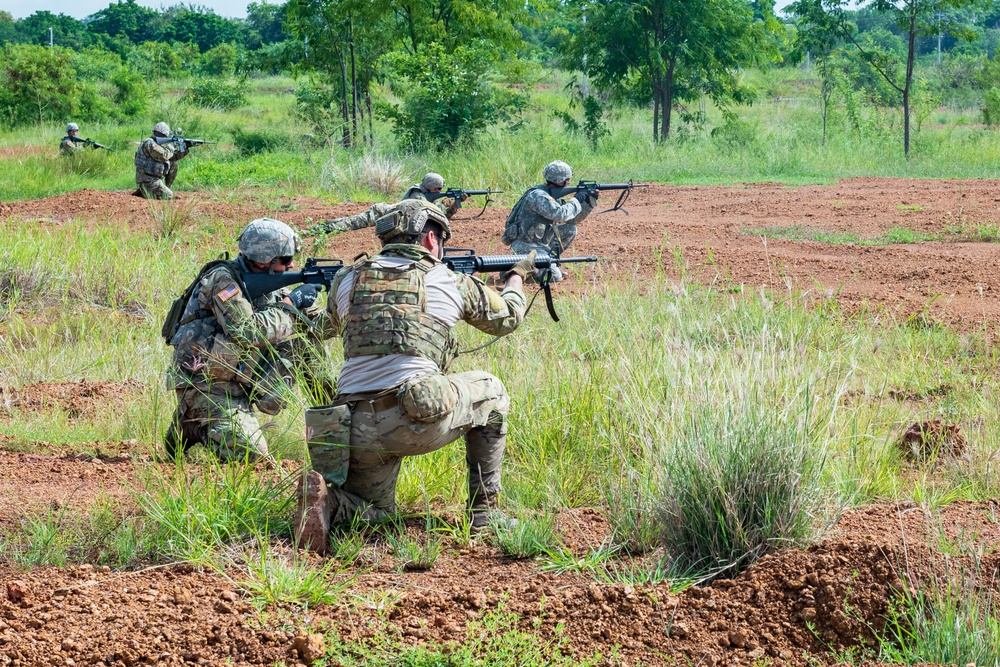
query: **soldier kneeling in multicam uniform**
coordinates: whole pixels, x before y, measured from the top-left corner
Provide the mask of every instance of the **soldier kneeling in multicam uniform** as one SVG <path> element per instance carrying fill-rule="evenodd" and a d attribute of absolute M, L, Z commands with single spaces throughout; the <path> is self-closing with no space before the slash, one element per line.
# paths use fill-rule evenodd
<path fill-rule="evenodd" d="M 579 192 L 567 201 L 557 200 L 550 194 L 550 189 L 567 186 L 572 176 L 572 169 L 567 163 L 557 160 L 544 167 L 543 174 L 547 184 L 530 188 L 515 205 L 509 214 L 501 241 L 507 245 L 517 254 L 526 254 L 535 250 L 538 254 L 559 255 L 569 247 L 577 235 L 577 224 L 585 219 L 596 205 L 600 191 Z M 550 281 L 562 281 L 563 275 L 559 268 L 554 266 L 550 270 Z"/>
<path fill-rule="evenodd" d="M 498 294 L 476 277 L 453 272 L 440 261 L 451 233 L 448 220 L 436 207 L 421 201 L 418 206 L 395 211 L 378 221 L 376 232 L 383 244 L 382 252 L 342 270 L 333 282 L 327 306 L 329 335 L 342 335 L 345 361 L 338 382 L 338 394 L 331 405 L 306 411 L 307 440 L 313 469 L 300 481 L 296 533 L 297 543 L 320 553 L 326 551 L 329 526 L 358 519 L 373 520 L 395 513 L 395 491 L 402 458 L 432 452 L 464 436 L 472 529 L 479 530 L 503 516 L 495 512 L 501 481 L 510 400 L 500 379 L 482 370 L 448 374 L 447 370 L 458 353 L 454 326 L 461 320 L 489 334 L 500 336 L 513 332 L 523 320 L 526 303 L 522 288 L 523 277 L 535 271 L 533 254 L 517 265 L 504 278 L 504 289 Z"/>
<path fill-rule="evenodd" d="M 361 213 L 351 216 L 329 220 L 313 227 L 307 232 L 314 234 L 351 231 L 375 226 L 377 220 L 393 212 L 403 203 L 410 200 L 427 201 L 427 194 L 441 192 L 445 184 L 443 176 L 432 172 L 425 175 L 420 184 L 413 185 L 405 192 L 401 201 L 394 203 L 377 203 Z M 437 199 L 433 204 L 446 215 L 449 220 L 454 216 L 458 209 L 458 202 L 448 196 Z M 467 195 L 462 194 L 462 201 L 467 200 Z"/>
<path fill-rule="evenodd" d="M 172 143 L 160 145 L 155 139 L 170 136 L 170 128 L 166 122 L 158 122 L 153 129 L 153 136 L 145 139 L 138 148 L 134 160 L 136 171 L 135 180 L 137 188 L 135 194 L 148 199 L 174 199 L 174 194 L 170 188 L 178 173 L 177 162 L 188 155 L 187 151 L 182 152 L 175 149 Z"/>
<path fill-rule="evenodd" d="M 178 407 L 165 437 L 166 452 L 174 458 L 195 444 L 204 444 L 223 461 L 237 458 L 268 458 L 268 446 L 252 407 L 272 416 L 284 407 L 283 397 L 291 389 L 293 364 L 317 365 L 309 358 L 323 347 L 308 344 L 315 320 L 326 316 L 315 307 L 316 285 L 303 285 L 291 291 L 280 289 L 251 300 L 243 293 L 242 273 L 282 272 L 291 269 L 300 244 L 298 234 L 282 221 L 264 218 L 250 222 L 238 239 L 239 255 L 235 260 L 215 260 L 204 267 L 190 289 L 190 294 L 172 334 L 164 329 L 174 350 L 172 366 L 168 374 L 168 386 L 177 392 Z"/>

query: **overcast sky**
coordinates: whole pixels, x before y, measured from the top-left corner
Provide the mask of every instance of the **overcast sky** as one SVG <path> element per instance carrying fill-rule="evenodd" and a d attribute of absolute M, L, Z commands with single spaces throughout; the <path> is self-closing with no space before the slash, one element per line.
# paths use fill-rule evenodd
<path fill-rule="evenodd" d="M 108 6 L 112 0 L 0 0 L 0 9 L 9 12 L 16 18 L 22 18 L 40 10 L 46 10 L 57 14 L 62 13 L 81 19 L 94 13 Z M 246 6 L 249 0 L 203 0 L 194 4 L 210 7 L 218 14 L 223 16 L 244 18 L 246 14 Z M 166 2 L 159 0 L 137 0 L 138 4 L 156 9 L 177 4 L 181 0 Z M 776 6 L 779 10 L 794 0 L 777 0 Z M 276 3 L 281 0 L 272 0 Z"/>

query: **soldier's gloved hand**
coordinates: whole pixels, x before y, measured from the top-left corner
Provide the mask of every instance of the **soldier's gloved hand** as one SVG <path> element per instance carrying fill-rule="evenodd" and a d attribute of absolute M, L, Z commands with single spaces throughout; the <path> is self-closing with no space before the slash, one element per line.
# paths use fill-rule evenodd
<path fill-rule="evenodd" d="M 466 201 L 469 197 L 468 193 L 463 192 L 462 193 L 459 198 L 462 202 Z"/>
<path fill-rule="evenodd" d="M 596 190 L 587 191 L 587 199 L 586 197 L 587 204 L 593 208 L 597 203 L 600 196 L 600 191 Z"/>
<path fill-rule="evenodd" d="M 299 310 L 303 310 L 312 306 L 317 299 L 319 290 L 317 285 L 311 284 L 303 284 L 295 289 L 289 294 L 289 298 L 294 306 Z"/>
<path fill-rule="evenodd" d="M 530 253 L 518 262 L 507 272 L 501 278 L 503 282 L 507 282 L 511 275 L 518 275 L 522 280 L 526 280 L 529 275 L 534 275 L 536 271 L 535 263 L 537 252 L 533 250 Z"/>

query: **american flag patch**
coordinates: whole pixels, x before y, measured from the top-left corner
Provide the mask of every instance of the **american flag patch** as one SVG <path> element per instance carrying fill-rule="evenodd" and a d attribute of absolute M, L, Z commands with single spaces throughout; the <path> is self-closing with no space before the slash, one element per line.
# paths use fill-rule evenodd
<path fill-rule="evenodd" d="M 230 299 L 238 294 L 239 290 L 235 285 L 231 285 L 217 294 L 217 296 L 223 303 Z"/>

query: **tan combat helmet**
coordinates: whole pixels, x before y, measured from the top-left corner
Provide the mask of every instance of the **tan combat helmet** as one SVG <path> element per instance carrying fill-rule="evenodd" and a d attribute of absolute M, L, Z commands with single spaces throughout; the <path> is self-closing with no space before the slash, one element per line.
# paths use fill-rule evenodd
<path fill-rule="evenodd" d="M 572 179 L 572 168 L 566 163 L 560 160 L 556 160 L 547 165 L 543 171 L 543 178 L 550 183 L 562 183 Z"/>
<path fill-rule="evenodd" d="M 434 205 L 422 200 L 405 200 L 397 205 L 394 210 L 376 221 L 375 232 L 379 239 L 385 244 L 406 242 L 407 238 L 420 234 L 428 221 L 435 222 L 442 228 L 443 234 L 442 242 L 447 242 L 451 236 L 450 224 L 446 216 Z"/>

